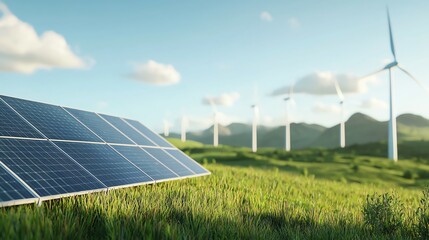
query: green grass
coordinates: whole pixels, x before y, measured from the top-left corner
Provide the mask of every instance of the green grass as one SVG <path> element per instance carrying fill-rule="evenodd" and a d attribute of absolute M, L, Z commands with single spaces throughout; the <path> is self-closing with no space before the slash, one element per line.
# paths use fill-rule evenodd
<path fill-rule="evenodd" d="M 254 154 L 243 148 L 222 147 L 217 149 L 196 144 L 192 146 L 182 145 L 183 150 L 205 165 L 212 172 L 210 176 L 117 190 L 50 201 L 39 207 L 28 205 L 0 209 L 0 239 L 17 238 L 41 238 L 45 239 L 70 238 L 85 239 L 89 238 L 178 239 L 210 239 L 214 238 L 229 239 L 364 239 L 404 239 L 416 237 L 414 225 L 419 222 L 415 214 L 422 196 L 421 190 L 422 180 L 402 178 L 403 169 L 427 170 L 425 166 L 412 160 L 402 161 L 397 164 L 392 164 L 385 159 L 368 157 L 359 157 L 346 153 L 339 154 L 332 151 L 312 150 L 287 153 L 269 148 Z M 390 233 L 372 231 L 364 224 L 363 209 L 367 195 L 394 191 L 404 206 L 403 224 L 398 231 Z M 359 166 L 357 171 L 353 168 L 353 164 Z M 305 168 L 309 174 L 304 176 Z"/>

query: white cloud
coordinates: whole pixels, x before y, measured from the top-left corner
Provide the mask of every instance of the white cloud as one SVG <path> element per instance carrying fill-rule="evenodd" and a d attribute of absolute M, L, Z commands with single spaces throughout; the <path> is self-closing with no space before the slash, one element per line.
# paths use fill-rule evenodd
<path fill-rule="evenodd" d="M 361 108 L 374 109 L 387 109 L 388 105 L 385 101 L 375 98 L 371 98 L 363 101 L 360 106 Z"/>
<path fill-rule="evenodd" d="M 299 28 L 301 25 L 300 21 L 296 18 L 294 17 L 292 17 L 288 19 L 288 24 L 290 28 L 295 29 Z"/>
<path fill-rule="evenodd" d="M 136 64 L 134 71 L 130 76 L 131 78 L 151 84 L 158 85 L 170 85 L 175 84 L 179 82 L 181 78 L 180 74 L 172 65 L 159 63 L 152 60 L 150 60 L 146 63 L 140 64 Z"/>
<path fill-rule="evenodd" d="M 313 107 L 313 111 L 320 113 L 339 113 L 341 112 L 341 108 L 337 105 L 333 105 L 331 104 L 329 105 L 318 102 Z"/>
<path fill-rule="evenodd" d="M 232 93 L 227 93 L 221 94 L 221 95 L 216 97 L 210 96 L 203 98 L 203 104 L 207 105 L 226 106 L 228 107 L 231 106 L 239 99 L 240 95 L 239 93 L 235 92 L 230 92 Z"/>
<path fill-rule="evenodd" d="M 96 106 L 97 110 L 103 110 L 109 107 L 109 103 L 106 101 L 100 101 L 96 103 Z"/>
<path fill-rule="evenodd" d="M 354 76 L 346 74 L 335 74 L 331 72 L 315 72 L 298 79 L 293 88 L 293 93 L 301 93 L 313 95 L 337 95 L 335 88 L 334 81 L 338 81 L 340 87 L 343 93 L 360 93 L 368 91 L 368 84 L 376 82 L 374 77 L 370 78 L 359 79 Z M 275 90 L 271 94 L 272 96 L 276 96 L 280 95 L 289 94 L 290 86 L 286 86 Z"/>
<path fill-rule="evenodd" d="M 30 74 L 40 69 L 63 68 L 83 68 L 90 65 L 73 53 L 68 44 L 63 36 L 53 31 L 46 31 L 39 36 L 33 26 L 20 20 L 10 12 L 6 5 L 0 2 L 0 71 L 7 72 L 14 72 Z"/>
<path fill-rule="evenodd" d="M 263 21 L 269 22 L 273 21 L 273 17 L 272 16 L 269 12 L 265 11 L 264 11 L 260 13 L 260 19 Z"/>

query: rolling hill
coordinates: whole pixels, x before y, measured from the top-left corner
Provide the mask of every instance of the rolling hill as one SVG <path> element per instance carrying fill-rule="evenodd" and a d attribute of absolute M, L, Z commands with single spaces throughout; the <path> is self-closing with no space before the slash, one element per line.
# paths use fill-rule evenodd
<path fill-rule="evenodd" d="M 339 125 L 328 128 L 316 124 L 298 123 L 292 123 L 291 128 L 292 148 L 299 149 L 311 147 L 336 148 L 339 144 Z M 346 145 L 364 144 L 387 141 L 387 121 L 379 121 L 367 115 L 360 113 L 355 113 L 346 122 Z M 409 114 L 404 114 L 397 117 L 398 137 L 398 141 L 412 141 L 429 140 L 429 120 L 417 115 Z M 245 147 L 251 147 L 251 125 L 242 123 L 233 123 L 226 126 L 219 126 L 219 143 L 225 145 Z M 265 147 L 283 148 L 285 144 L 285 126 L 274 127 L 258 126 L 258 147 Z M 198 132 L 190 132 L 186 135 L 188 139 L 210 145 L 213 141 L 213 127 L 209 128 Z M 168 137 L 175 138 L 180 138 L 180 134 L 173 133 Z"/>

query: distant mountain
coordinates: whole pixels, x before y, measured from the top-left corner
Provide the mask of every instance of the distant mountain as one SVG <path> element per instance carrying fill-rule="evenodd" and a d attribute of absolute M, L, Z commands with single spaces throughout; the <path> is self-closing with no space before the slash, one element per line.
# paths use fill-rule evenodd
<path fill-rule="evenodd" d="M 297 123 L 292 123 L 291 130 L 292 148 L 299 149 L 311 147 L 316 147 L 335 148 L 339 146 L 339 125 L 328 128 L 315 124 Z M 377 121 L 369 116 L 361 113 L 354 113 L 346 122 L 346 145 L 362 144 L 376 142 L 387 142 L 387 130 L 388 122 Z M 397 117 L 398 137 L 398 141 L 411 140 L 429 140 L 429 120 L 417 115 L 409 114 L 404 114 Z M 219 143 L 226 145 L 247 147 L 251 147 L 251 125 L 242 123 L 233 123 L 227 126 L 219 126 Z M 283 148 L 285 145 L 285 126 L 276 127 L 258 126 L 258 147 L 268 147 Z M 197 132 L 190 132 L 186 135 L 188 139 L 207 144 L 213 144 L 213 127 Z M 175 138 L 180 138 L 180 134 L 173 133 L 169 136 Z"/>

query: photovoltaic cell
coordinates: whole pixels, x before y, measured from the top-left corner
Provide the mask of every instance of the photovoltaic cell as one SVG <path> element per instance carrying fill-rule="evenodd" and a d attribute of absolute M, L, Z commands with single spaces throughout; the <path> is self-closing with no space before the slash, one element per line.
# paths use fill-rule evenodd
<path fill-rule="evenodd" d="M 2 202 L 18 200 L 29 198 L 36 198 L 17 180 L 5 169 L 0 165 L 0 202 Z"/>
<path fill-rule="evenodd" d="M 174 178 L 178 177 L 178 176 L 151 156 L 146 152 L 139 147 L 123 146 L 112 146 L 125 157 L 132 162 L 152 178 L 155 180 Z"/>
<path fill-rule="evenodd" d="M 170 150 L 166 149 L 165 151 L 166 151 L 175 158 L 187 167 L 197 174 L 202 174 L 207 173 L 209 172 L 192 159 L 186 155 L 182 152 L 178 150 Z"/>
<path fill-rule="evenodd" d="M 135 120 L 125 119 L 126 121 L 143 134 L 154 142 L 158 145 L 162 147 L 173 147 L 172 145 L 159 135 L 160 134 L 155 133 L 141 123 Z"/>
<path fill-rule="evenodd" d="M 97 142 L 101 142 L 102 140 L 92 133 L 69 114 L 65 110 L 58 106 L 29 101 L 25 100 L 8 97 L 1 97 L 18 112 L 28 121 L 46 136 L 51 139 L 71 140 Z"/>
<path fill-rule="evenodd" d="M 145 137 L 130 126 L 124 121 L 120 118 L 102 114 L 100 115 L 114 126 L 120 131 L 126 135 L 136 143 L 139 145 L 148 146 L 156 146 L 155 144 L 151 142 L 148 138 Z"/>
<path fill-rule="evenodd" d="M 39 133 L 32 127 L 26 122 L 15 112 L 0 99 L 0 136 L 12 136 L 16 137 L 35 138 L 43 138 L 41 134 Z"/>
<path fill-rule="evenodd" d="M 195 175 L 190 170 L 185 167 L 172 157 L 165 152 L 164 150 L 157 148 L 142 148 L 166 166 L 171 169 L 177 174 L 182 177 L 184 176 Z"/>
<path fill-rule="evenodd" d="M 153 180 L 124 158 L 117 153 L 112 148 L 105 144 L 92 144 L 72 142 L 56 142 L 55 144 L 58 146 L 68 154 L 107 186 L 111 187 L 124 185 L 141 183 L 154 181 Z"/>
<path fill-rule="evenodd" d="M 43 140 L 2 139 L 0 139 L 0 159 L 7 167 L 17 175 L 40 196 L 46 196 L 85 191 L 104 188 L 104 186 L 80 166 L 68 157 L 49 141 Z"/>
<path fill-rule="evenodd" d="M 112 143 L 131 144 L 135 144 L 104 120 L 95 113 L 68 108 L 65 109 L 85 125 L 106 142 Z"/>

